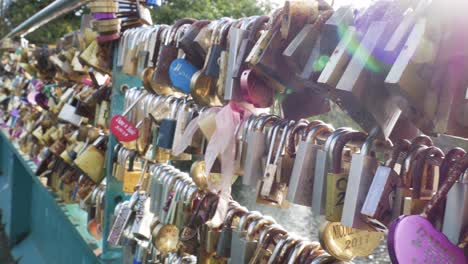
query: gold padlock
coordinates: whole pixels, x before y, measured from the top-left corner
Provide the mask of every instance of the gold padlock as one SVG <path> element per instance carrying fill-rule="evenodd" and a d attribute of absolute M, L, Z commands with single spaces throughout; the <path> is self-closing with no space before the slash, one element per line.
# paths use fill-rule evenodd
<path fill-rule="evenodd" d="M 107 139 L 106 136 L 100 136 L 93 144 L 89 146 L 76 158 L 74 162 L 77 167 L 87 174 L 88 177 L 92 179 L 95 183 L 99 183 L 103 179 L 104 175 L 105 155 Z"/>

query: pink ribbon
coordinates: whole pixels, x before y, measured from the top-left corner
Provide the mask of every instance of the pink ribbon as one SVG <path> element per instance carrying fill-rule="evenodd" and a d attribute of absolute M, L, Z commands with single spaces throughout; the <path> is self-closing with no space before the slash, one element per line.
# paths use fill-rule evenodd
<path fill-rule="evenodd" d="M 185 151 L 187 147 L 189 147 L 192 142 L 193 137 L 198 130 L 199 128 L 198 124 L 199 120 L 202 120 L 210 114 L 212 113 L 216 113 L 220 111 L 220 107 L 214 107 L 202 112 L 199 116 L 193 118 L 187 126 L 179 142 L 175 142 L 175 144 L 173 148 L 173 155 L 177 156 L 181 154 Z"/>
<path fill-rule="evenodd" d="M 220 197 L 215 215 L 210 222 L 213 227 L 217 227 L 221 225 L 229 207 L 229 202 L 231 199 L 231 190 L 232 180 L 235 170 L 235 146 L 236 130 L 243 120 L 247 119 L 251 113 L 238 105 L 231 103 L 221 109 L 216 116 L 216 129 L 211 139 L 208 144 L 205 155 L 206 175 L 209 175 L 217 157 L 220 156 L 222 178 L 220 183 L 214 183 L 208 177 L 208 187 L 211 192 L 218 193 Z"/>

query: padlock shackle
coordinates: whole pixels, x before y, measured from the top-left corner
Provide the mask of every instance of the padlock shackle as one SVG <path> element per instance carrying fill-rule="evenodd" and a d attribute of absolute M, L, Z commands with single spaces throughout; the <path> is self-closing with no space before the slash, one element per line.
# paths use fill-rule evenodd
<path fill-rule="evenodd" d="M 287 248 L 294 245 L 298 240 L 298 238 L 296 237 L 291 236 L 291 234 L 287 234 L 289 235 L 282 237 L 278 243 L 276 245 L 269 259 L 267 264 L 273 264 L 278 262 L 276 261 L 281 261 Z"/>
<path fill-rule="evenodd" d="M 263 217 L 255 221 L 250 224 L 247 231 L 246 238 L 251 241 L 254 241 L 257 234 L 259 234 L 261 230 L 262 230 L 268 226 L 269 226 L 276 223 L 276 221 L 271 217 L 267 216 L 263 216 Z"/>
<path fill-rule="evenodd" d="M 332 152 L 330 163 L 331 164 L 330 168 L 330 172 L 333 173 L 341 173 L 342 171 L 342 154 L 345 146 L 351 141 L 353 141 L 364 142 L 367 136 L 364 132 L 354 131 L 350 131 L 342 134 L 336 138 L 336 142 L 334 146 L 332 147 L 331 154 Z"/>
<path fill-rule="evenodd" d="M 222 223 L 223 228 L 230 228 L 232 227 L 232 223 L 234 219 L 234 217 L 241 217 L 239 216 L 244 215 L 249 211 L 244 207 L 233 207 L 228 210 L 228 211 L 225 218 L 224 217 L 223 225 Z"/>
<path fill-rule="evenodd" d="M 466 153 L 464 149 L 457 147 L 456 147 L 447 152 L 443 161 L 441 165 L 440 165 L 439 186 L 440 186 L 446 181 L 450 167 L 452 167 L 456 161 L 460 160 Z"/>
<path fill-rule="evenodd" d="M 258 241 L 259 241 L 259 246 L 265 249 L 266 249 L 271 242 L 274 242 L 274 237 L 278 235 L 279 234 L 283 235 L 287 234 L 287 231 L 280 225 L 275 223 L 266 227 L 260 234 Z"/>
<path fill-rule="evenodd" d="M 251 22 L 253 22 L 252 25 L 251 29 L 249 31 L 248 39 L 250 43 L 255 43 L 256 37 L 256 36 L 261 29 L 264 24 L 268 22 L 270 18 L 271 17 L 265 16 L 260 16 L 258 17 Z"/>
<path fill-rule="evenodd" d="M 444 157 L 444 153 L 439 148 L 431 146 L 417 153 L 415 159 L 415 165 L 413 166 L 412 181 L 412 191 L 411 195 L 412 199 L 420 199 L 422 191 L 421 189 L 426 166 L 430 160 L 434 161 L 434 166 L 438 166 L 441 164 Z"/>
<path fill-rule="evenodd" d="M 168 46 L 175 46 L 176 44 L 177 39 L 176 38 L 177 32 L 182 25 L 188 24 L 192 24 L 197 20 L 189 18 L 188 18 L 184 18 L 176 21 L 170 28 L 169 34 L 166 38 L 165 41 L 165 45 Z"/>
<path fill-rule="evenodd" d="M 289 134 L 287 138 L 286 149 L 287 153 L 292 157 L 295 157 L 298 143 L 299 142 L 303 139 L 303 136 L 304 132 L 308 126 L 309 122 L 308 121 L 304 119 L 299 119 L 301 120 L 297 121 L 293 128 L 291 129 Z M 300 135 L 298 134 L 301 133 Z"/>
<path fill-rule="evenodd" d="M 254 123 L 254 127 L 255 131 L 263 131 L 266 125 L 269 124 L 276 122 L 276 121 L 280 120 L 279 116 L 275 115 L 268 115 L 264 116 L 259 116 L 255 122 Z"/>
<path fill-rule="evenodd" d="M 241 218 L 239 223 L 238 230 L 240 232 L 244 232 L 246 228 L 249 224 L 250 226 L 250 222 L 253 221 L 262 217 L 262 215 L 260 212 L 256 211 L 250 211 L 242 217 Z"/>
<path fill-rule="evenodd" d="M 334 130 L 333 129 L 330 125 L 321 123 L 315 126 L 311 129 L 310 129 L 305 138 L 305 142 L 315 143 L 317 139 L 318 138 L 324 140 L 322 141 L 326 141 L 328 137 L 330 137 Z"/>
<path fill-rule="evenodd" d="M 434 209 L 439 208 L 441 202 L 443 202 L 447 195 L 449 191 L 455 183 L 460 177 L 463 172 L 464 175 L 468 167 L 468 155 L 465 155 L 462 159 L 458 160 L 449 170 L 447 180 L 439 188 L 436 194 L 432 198 L 430 202 L 425 206 L 421 215 L 422 216 L 427 218 L 431 214 Z"/>
<path fill-rule="evenodd" d="M 391 157 L 388 163 L 388 167 L 394 169 L 394 168 L 398 161 L 398 159 L 402 153 L 407 152 L 408 152 L 411 144 L 409 140 L 405 139 L 401 139 L 397 141 L 392 152 Z"/>

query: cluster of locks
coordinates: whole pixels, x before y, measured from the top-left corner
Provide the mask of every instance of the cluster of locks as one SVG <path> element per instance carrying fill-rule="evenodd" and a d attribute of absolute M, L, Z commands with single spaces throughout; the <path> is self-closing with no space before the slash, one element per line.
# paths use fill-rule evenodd
<path fill-rule="evenodd" d="M 122 247 L 124 263 L 335 263 L 345 263 L 372 254 L 386 236 L 390 259 L 395 263 L 466 263 L 468 204 L 467 176 L 468 156 L 461 147 L 443 149 L 435 146 L 430 137 L 440 134 L 468 138 L 467 44 L 463 27 L 467 24 L 455 6 L 446 6 L 437 1 L 379 1 L 359 13 L 351 7 L 333 8 L 324 1 L 288 1 L 270 15 L 237 19 L 225 18 L 213 21 L 183 18 L 170 25 L 152 25 L 143 2 L 96 0 L 88 4 L 94 19 L 88 21 L 89 26 L 63 37 L 55 49 L 22 48 L 2 56 L 0 104 L 4 131 L 38 166 L 36 173 L 65 203 L 79 203 L 88 213 L 88 232 L 112 247 Z M 321 216 L 320 243 L 292 234 L 270 217 L 243 207 L 230 197 L 234 181 L 254 189 L 257 203 L 282 210 L 291 203 L 310 207 L 315 216 Z M 323 121 L 309 118 L 330 111 L 330 103 L 336 104 L 360 126 L 360 130 L 347 127 L 335 128 Z M 104 207 L 115 209 L 113 219 L 106 217 Z M 119 193 L 106 200 L 108 189 L 119 189 Z M 140 80 L 141 87 L 129 87 L 132 79 Z M 451 17 L 439 15 L 451 10 Z M 106 222 L 111 227 L 108 232 L 103 229 Z"/>

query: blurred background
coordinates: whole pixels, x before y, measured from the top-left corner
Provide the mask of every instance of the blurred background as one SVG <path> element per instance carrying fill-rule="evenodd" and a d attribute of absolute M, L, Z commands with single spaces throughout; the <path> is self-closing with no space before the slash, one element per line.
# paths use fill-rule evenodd
<path fill-rule="evenodd" d="M 226 16 L 236 18 L 250 16 L 267 14 L 273 9 L 283 4 L 285 0 L 262 0 L 258 1 L 250 0 L 162 0 L 163 7 L 152 9 L 153 22 L 156 24 L 160 23 L 169 24 L 180 18 L 189 17 L 200 19 L 215 19 Z M 13 28 L 28 18 L 54 1 L 55 0 L 0 0 L 0 37 L 4 36 Z M 67 33 L 80 28 L 80 16 L 84 13 L 88 13 L 85 6 L 52 22 L 28 35 L 27 38 L 31 43 L 38 44 L 51 44 Z M 340 6 L 352 4 L 357 7 L 365 7 L 371 4 L 375 0 L 326 0 L 336 8 Z"/>

